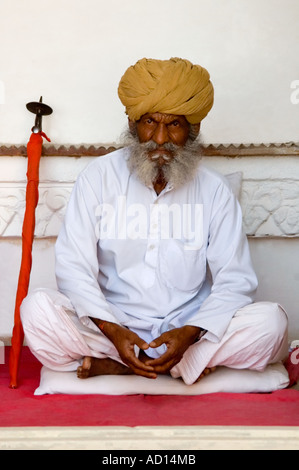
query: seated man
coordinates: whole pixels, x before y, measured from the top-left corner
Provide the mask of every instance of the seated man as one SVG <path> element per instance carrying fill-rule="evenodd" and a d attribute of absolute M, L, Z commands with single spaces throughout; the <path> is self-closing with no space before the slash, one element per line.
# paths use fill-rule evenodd
<path fill-rule="evenodd" d="M 21 313 L 27 343 L 37 358 L 48 368 L 63 371 L 77 370 L 78 377 L 83 378 L 104 374 L 136 374 L 153 380 L 160 374 L 169 374 L 175 378 L 181 377 L 186 384 L 192 384 L 205 373 L 220 365 L 232 368 L 263 371 L 268 364 L 282 360 L 287 354 L 287 319 L 284 310 L 277 304 L 266 302 L 253 303 L 258 281 L 252 267 L 247 240 L 242 231 L 242 216 L 240 207 L 226 179 L 203 165 L 201 161 L 201 147 L 197 140 L 201 122 L 213 106 L 213 89 L 208 72 L 200 66 L 181 59 L 167 60 L 142 59 L 128 69 L 119 83 L 119 96 L 126 109 L 129 120 L 130 145 L 111 154 L 95 159 L 79 176 L 72 193 L 63 225 L 56 244 L 56 273 L 59 292 L 41 289 L 29 295 L 22 304 Z"/>

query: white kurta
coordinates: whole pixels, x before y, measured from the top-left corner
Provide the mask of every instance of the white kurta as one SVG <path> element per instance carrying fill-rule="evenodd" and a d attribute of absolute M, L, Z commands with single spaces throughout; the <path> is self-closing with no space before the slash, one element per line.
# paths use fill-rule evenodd
<path fill-rule="evenodd" d="M 196 177 L 189 183 L 176 190 L 168 186 L 157 196 L 153 188 L 147 187 L 128 171 L 126 160 L 130 149 L 122 149 L 93 161 L 79 176 L 69 202 L 65 219 L 56 244 L 56 276 L 59 290 L 69 298 L 78 316 L 84 325 L 96 329 L 89 316 L 122 324 L 137 332 L 148 343 L 166 330 L 188 324 L 207 329 L 206 338 L 214 342 L 220 341 L 237 310 L 252 302 L 257 285 L 257 279 L 252 267 L 247 240 L 242 230 L 242 216 L 239 204 L 224 177 L 200 164 Z M 154 357 L 163 352 L 163 345 L 158 351 L 152 350 L 146 352 Z"/>

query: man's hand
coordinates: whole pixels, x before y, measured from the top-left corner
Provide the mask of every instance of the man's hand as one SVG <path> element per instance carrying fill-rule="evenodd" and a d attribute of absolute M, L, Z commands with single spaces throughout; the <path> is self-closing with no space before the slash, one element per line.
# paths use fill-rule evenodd
<path fill-rule="evenodd" d="M 104 322 L 104 326 L 100 329 L 105 335 L 115 346 L 122 360 L 135 374 L 150 378 L 156 378 L 157 376 L 152 365 L 146 364 L 136 357 L 134 347 L 136 344 L 140 349 L 145 350 L 149 348 L 149 345 L 136 334 L 128 329 L 115 323 L 109 322 Z M 93 320 L 98 326 L 102 321 L 93 319 Z"/>
<path fill-rule="evenodd" d="M 150 348 L 156 348 L 165 343 L 167 350 L 160 358 L 146 361 L 146 364 L 152 366 L 157 374 L 166 374 L 182 359 L 183 355 L 190 345 L 192 345 L 198 337 L 202 330 L 198 327 L 186 325 L 182 327 L 171 330 L 164 333 L 149 344 Z"/>

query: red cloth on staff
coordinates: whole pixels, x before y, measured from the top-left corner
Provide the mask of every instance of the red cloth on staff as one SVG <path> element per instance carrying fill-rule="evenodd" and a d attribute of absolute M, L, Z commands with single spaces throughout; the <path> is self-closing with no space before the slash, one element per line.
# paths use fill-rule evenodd
<path fill-rule="evenodd" d="M 50 141 L 50 139 L 42 132 L 37 133 L 32 133 L 29 141 L 27 145 L 27 154 L 28 158 L 27 175 L 26 202 L 22 233 L 22 255 L 15 306 L 14 319 L 14 325 L 12 339 L 12 343 L 9 366 L 10 374 L 10 388 L 17 388 L 17 379 L 20 356 L 24 338 L 24 334 L 20 317 L 20 306 L 23 300 L 27 295 L 28 291 L 32 262 L 32 247 L 34 235 L 35 223 L 35 210 L 38 202 L 39 164 L 42 151 L 43 137 Z"/>

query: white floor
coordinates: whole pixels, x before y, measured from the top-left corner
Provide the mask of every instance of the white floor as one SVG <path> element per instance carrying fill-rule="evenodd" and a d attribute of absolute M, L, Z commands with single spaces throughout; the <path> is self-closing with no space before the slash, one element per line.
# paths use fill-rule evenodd
<path fill-rule="evenodd" d="M 241 427 L 205 426 L 175 427 L 137 427 L 133 428 L 121 427 L 90 427 L 36 428 L 0 428 L 0 450 L 124 450 L 128 451 L 139 450 L 161 451 L 166 450 L 170 452 L 174 450 L 188 451 L 203 450 L 299 450 L 299 427 Z"/>

